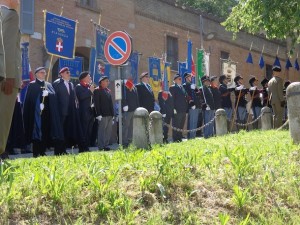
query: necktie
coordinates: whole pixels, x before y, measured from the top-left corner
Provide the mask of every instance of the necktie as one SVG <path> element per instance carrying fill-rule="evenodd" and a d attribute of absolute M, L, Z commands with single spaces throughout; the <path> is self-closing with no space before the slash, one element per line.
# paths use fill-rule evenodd
<path fill-rule="evenodd" d="M 146 86 L 150 93 L 151 92 L 152 92 L 151 86 L 148 84 Z"/>

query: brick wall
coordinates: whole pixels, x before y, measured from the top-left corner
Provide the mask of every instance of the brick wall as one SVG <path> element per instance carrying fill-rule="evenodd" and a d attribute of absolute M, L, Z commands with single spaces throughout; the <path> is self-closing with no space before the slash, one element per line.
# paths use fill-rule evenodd
<path fill-rule="evenodd" d="M 148 69 L 147 58 L 154 55 L 159 56 L 166 50 L 166 35 L 170 35 L 178 38 L 179 50 L 179 60 L 186 60 L 186 42 L 188 32 L 193 43 L 193 48 L 194 58 L 196 58 L 196 48 L 200 48 L 200 25 L 199 12 L 175 6 L 175 1 L 169 0 L 97 0 L 99 11 L 97 8 L 92 10 L 80 7 L 78 7 L 75 1 L 65 1 L 63 15 L 71 19 L 78 20 L 77 44 L 77 51 L 88 58 L 90 44 L 94 43 L 91 21 L 91 19 L 98 23 L 99 15 L 101 11 L 101 24 L 106 27 L 112 32 L 118 30 L 126 30 L 133 38 L 133 49 L 142 53 L 140 64 L 139 72 L 144 71 Z M 204 48 L 211 51 L 210 66 L 211 74 L 220 75 L 221 71 L 220 54 L 221 51 L 226 51 L 230 53 L 230 58 L 237 63 L 237 71 L 248 79 L 250 73 L 259 77 L 265 76 L 265 70 L 260 70 L 258 62 L 262 46 L 265 45 L 265 50 L 264 59 L 267 64 L 273 64 L 278 45 L 280 50 L 279 55 L 282 67 L 285 65 L 286 43 L 268 41 L 262 37 L 250 35 L 245 33 L 239 33 L 237 40 L 232 40 L 232 34 L 226 31 L 215 18 L 203 14 L 204 33 L 216 32 L 215 39 L 208 41 L 204 40 Z M 61 7 L 61 1 L 39 0 L 35 2 L 35 32 L 43 34 L 43 9 L 60 15 Z M 49 58 L 43 49 L 43 41 L 38 39 L 30 38 L 30 55 L 31 65 L 33 69 L 44 64 L 47 59 L 49 64 Z M 252 52 L 254 65 L 250 66 L 245 63 L 251 42 L 253 42 Z M 294 69 L 290 69 L 290 79 L 294 80 L 298 79 L 299 73 L 297 74 Z M 56 57 L 52 63 L 56 62 Z"/>

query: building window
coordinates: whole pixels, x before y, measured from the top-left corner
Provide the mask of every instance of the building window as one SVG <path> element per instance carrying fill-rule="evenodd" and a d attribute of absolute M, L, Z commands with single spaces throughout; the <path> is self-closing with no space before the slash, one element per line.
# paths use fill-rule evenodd
<path fill-rule="evenodd" d="M 91 10 L 98 12 L 100 11 L 100 10 L 97 4 L 97 0 L 77 0 L 76 3 L 77 6 L 85 8 Z"/>
<path fill-rule="evenodd" d="M 177 70 L 178 64 L 178 38 L 170 36 L 167 36 L 167 61 L 170 62 L 171 62 L 171 69 L 173 70 Z"/>
<path fill-rule="evenodd" d="M 229 54 L 230 56 L 229 52 L 223 51 L 221 51 L 221 57 L 219 58 L 224 59 L 229 59 Z"/>
<path fill-rule="evenodd" d="M 272 77 L 272 72 L 273 74 L 272 69 L 272 65 L 266 64 L 266 78 L 270 80 Z"/>
<path fill-rule="evenodd" d="M 30 35 L 34 34 L 34 0 L 22 0 L 24 1 L 20 1 L 20 29 L 23 34 L 30 34 Z"/>

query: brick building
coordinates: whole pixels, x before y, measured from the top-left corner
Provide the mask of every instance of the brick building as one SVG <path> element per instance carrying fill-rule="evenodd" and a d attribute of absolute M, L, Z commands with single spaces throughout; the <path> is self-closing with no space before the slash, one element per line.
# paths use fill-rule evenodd
<path fill-rule="evenodd" d="M 243 32 L 239 33 L 236 39 L 232 41 L 232 34 L 226 31 L 220 24 L 221 21 L 213 16 L 204 14 L 198 11 L 177 5 L 175 0 L 77 0 L 73 1 L 65 0 L 23 0 L 21 23 L 28 34 L 23 35 L 23 40 L 30 43 L 30 51 L 29 55 L 32 69 L 42 65 L 49 66 L 50 57 L 46 52 L 43 46 L 44 18 L 43 9 L 59 15 L 63 4 L 63 16 L 74 20 L 78 20 L 78 26 L 76 46 L 76 55 L 81 56 L 85 58 L 85 69 L 88 69 L 88 65 L 90 48 L 94 43 L 92 20 L 98 22 L 101 13 L 101 25 L 109 29 L 111 32 L 119 30 L 125 30 L 133 37 L 133 50 L 136 50 L 142 54 L 140 59 L 139 72 L 144 71 L 148 69 L 148 57 L 153 55 L 160 56 L 162 53 L 167 52 L 169 61 L 173 62 L 172 67 L 174 74 L 177 69 L 176 60 L 184 61 L 186 58 L 187 47 L 186 46 L 187 36 L 188 34 L 193 42 L 193 50 L 194 58 L 196 58 L 196 48 L 200 48 L 202 38 L 204 49 L 210 53 L 210 75 L 220 75 L 222 72 L 221 58 L 228 58 L 237 63 L 237 73 L 241 74 L 248 80 L 250 73 L 262 79 L 263 76 L 271 77 L 271 68 L 275 58 L 278 48 L 278 55 L 283 68 L 285 63 L 287 48 L 287 44 L 284 42 L 266 40 L 263 36 L 254 36 Z M 264 44 L 264 58 L 266 65 L 262 71 L 257 64 Z M 252 51 L 254 65 L 250 65 L 245 62 L 252 42 L 253 42 Z M 294 81 L 297 80 L 298 72 L 291 68 L 289 74 L 289 78 Z M 200 32 L 200 14 L 202 14 L 203 28 L 202 32 Z M 54 58 L 53 65 L 57 67 L 57 58 Z M 53 78 L 56 77 L 57 70 L 53 69 Z M 213 38 L 209 40 L 208 34 L 214 34 Z"/>

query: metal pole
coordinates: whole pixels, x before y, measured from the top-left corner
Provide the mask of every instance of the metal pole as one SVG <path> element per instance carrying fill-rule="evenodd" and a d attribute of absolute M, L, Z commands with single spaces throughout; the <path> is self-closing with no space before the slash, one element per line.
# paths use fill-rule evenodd
<path fill-rule="evenodd" d="M 203 49 L 203 19 L 201 14 L 200 16 L 200 41 L 201 49 Z"/>
<path fill-rule="evenodd" d="M 122 97 L 119 101 L 118 99 L 119 108 L 118 106 L 119 118 L 119 145 L 122 145 L 122 99 L 121 101 Z M 118 66 L 118 78 L 120 81 L 121 77 L 121 66 Z"/>

